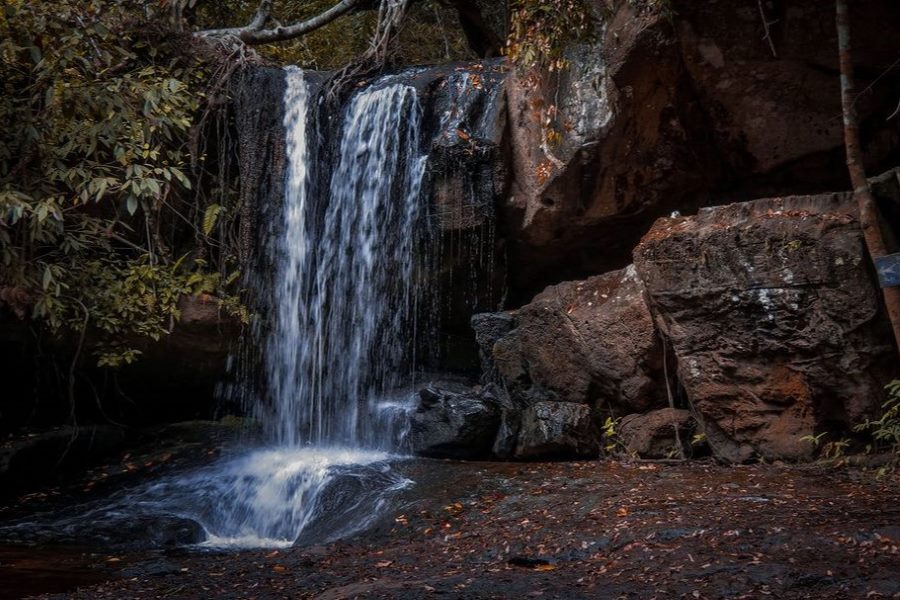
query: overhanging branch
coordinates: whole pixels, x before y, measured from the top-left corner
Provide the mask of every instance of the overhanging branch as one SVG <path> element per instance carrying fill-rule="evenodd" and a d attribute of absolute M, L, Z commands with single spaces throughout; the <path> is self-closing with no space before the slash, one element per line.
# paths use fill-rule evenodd
<path fill-rule="evenodd" d="M 329 9 L 304 21 L 285 26 L 280 26 L 268 29 L 263 28 L 271 16 L 273 0 L 261 0 L 253 19 L 248 25 L 241 27 L 209 30 L 198 32 L 197 36 L 205 38 L 226 37 L 233 37 L 248 45 L 262 44 L 288 40 L 302 36 L 324 26 L 338 18 L 367 4 L 367 0 L 342 0 Z"/>

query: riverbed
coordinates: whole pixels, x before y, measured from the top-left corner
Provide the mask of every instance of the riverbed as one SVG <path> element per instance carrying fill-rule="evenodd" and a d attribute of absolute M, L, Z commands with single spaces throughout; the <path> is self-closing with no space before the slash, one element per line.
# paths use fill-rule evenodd
<path fill-rule="evenodd" d="M 102 548 L 5 547 L 0 554 L 0 588 L 8 599 L 43 593 L 43 597 L 96 599 L 109 598 L 461 598 L 881 598 L 900 597 L 900 480 L 895 473 L 879 480 L 871 472 L 843 467 L 774 465 L 724 466 L 709 462 L 675 464 L 646 462 L 506 463 L 412 460 L 397 464 L 401 472 L 415 482 L 369 531 L 331 544 L 258 551 L 214 551 L 175 546 L 156 550 L 107 551 Z"/>

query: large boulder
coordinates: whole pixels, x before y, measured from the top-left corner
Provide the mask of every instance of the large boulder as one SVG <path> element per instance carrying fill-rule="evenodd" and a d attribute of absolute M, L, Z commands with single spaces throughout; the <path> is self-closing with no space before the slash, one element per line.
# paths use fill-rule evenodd
<path fill-rule="evenodd" d="M 769 199 L 704 209 L 696 217 L 659 219 L 634 252 L 635 265 L 645 285 L 658 321 L 677 357 L 679 379 L 716 456 L 738 462 L 757 456 L 773 459 L 806 459 L 814 446 L 801 438 L 823 431 L 846 432 L 878 406 L 883 383 L 879 378 L 879 362 L 892 356 L 888 330 L 868 264 L 854 203 L 847 193 Z"/>
<path fill-rule="evenodd" d="M 409 445 L 414 453 L 427 457 L 468 459 L 489 458 L 500 424 L 500 410 L 489 390 L 455 392 L 429 387 L 420 391 L 418 408 L 410 415 Z"/>
<path fill-rule="evenodd" d="M 662 405 L 663 399 L 659 386 L 662 363 L 661 348 L 644 295 L 643 284 L 632 267 L 583 280 L 568 282 L 549 287 L 514 314 L 515 328 L 493 341 L 492 347 L 482 349 L 490 353 L 498 373 L 514 398 L 526 403 L 547 400 L 581 403 L 604 409 L 617 408 L 625 412 L 641 412 Z"/>
<path fill-rule="evenodd" d="M 599 455 L 599 434 L 592 418 L 590 407 L 586 405 L 564 402 L 540 402 L 530 406 L 524 411 L 515 452 L 515 458 L 520 459 L 577 458 L 593 458 Z"/>

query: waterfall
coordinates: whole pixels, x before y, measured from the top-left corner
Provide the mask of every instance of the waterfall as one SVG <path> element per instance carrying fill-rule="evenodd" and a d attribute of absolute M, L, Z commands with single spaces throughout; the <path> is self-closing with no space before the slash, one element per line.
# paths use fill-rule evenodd
<path fill-rule="evenodd" d="M 273 441 L 280 445 L 346 446 L 391 449 L 391 432 L 372 417 L 378 401 L 400 384 L 403 365 L 408 363 L 413 342 L 412 330 L 414 245 L 422 178 L 427 156 L 417 153 L 421 112 L 414 88 L 387 79 L 356 93 L 346 111 L 336 166 L 332 173 L 325 206 L 310 197 L 309 92 L 301 70 L 289 68 L 285 105 L 285 123 L 288 163 L 280 242 L 274 246 L 276 271 L 272 310 L 275 322 L 266 344 L 267 402 L 257 406 L 257 416 Z"/>
<path fill-rule="evenodd" d="M 390 469 L 387 452 L 397 451 L 397 422 L 380 418 L 380 404 L 394 405 L 392 394 L 408 378 L 414 346 L 415 246 L 421 187 L 427 156 L 419 152 L 421 112 L 415 89 L 388 77 L 355 93 L 346 109 L 327 193 L 314 194 L 314 170 L 329 166 L 312 158 L 327 153 L 315 148 L 313 98 L 301 69 L 288 68 L 285 98 L 286 180 L 280 225 L 274 229 L 277 240 L 268 246 L 275 275 L 271 283 L 269 320 L 264 339 L 265 391 L 252 410 L 264 429 L 268 446 L 227 462 L 211 472 L 191 476 L 188 486 L 194 501 L 201 495 L 208 503 L 201 522 L 211 545 L 287 546 L 324 520 L 317 542 L 366 527 L 379 513 L 388 495 L 409 483 Z M 169 501 L 178 491 L 166 490 Z"/>
<path fill-rule="evenodd" d="M 408 84 L 416 72 L 386 76 L 356 90 L 338 113 L 319 110 L 319 95 L 303 70 L 288 67 L 284 73 L 285 176 L 283 197 L 260 209 L 266 236 L 249 282 L 258 298 L 254 346 L 262 356 L 242 363 L 248 377 L 232 387 L 261 427 L 263 440 L 249 435 L 248 445 L 230 448 L 214 463 L 150 481 L 93 504 L 77 507 L 47 523 L 29 521 L 7 528 L 6 534 L 96 539 L 108 545 L 110 535 L 128 523 L 143 522 L 201 532 L 195 542 L 214 547 L 282 547 L 305 542 L 323 543 L 364 530 L 384 514 L 394 496 L 411 483 L 398 472 L 397 461 L 405 421 L 401 418 L 415 396 L 416 336 L 429 337 L 416 317 L 433 310 L 434 297 L 433 277 L 434 251 L 424 247 L 435 218 L 423 208 L 426 164 L 435 139 L 453 141 L 461 124 L 436 115 L 428 125 L 415 88 Z"/>
<path fill-rule="evenodd" d="M 336 140 L 315 123 L 315 97 L 301 69 L 285 70 L 284 120 L 287 167 L 280 216 L 270 227 L 266 261 L 272 272 L 255 273 L 252 282 L 263 306 L 264 328 L 259 326 L 257 344 L 263 353 L 262 390 L 244 385 L 245 400 L 264 432 L 263 447 L 238 448 L 210 465 L 127 490 L 98 505 L 83 507 L 49 525 L 56 534 L 84 537 L 96 532 L 95 522 L 113 531 L 116 523 L 140 519 L 196 523 L 203 530 L 202 544 L 215 547 L 283 547 L 305 541 L 323 543 L 365 529 L 384 512 L 392 495 L 411 483 L 391 467 L 402 423 L 384 416 L 403 402 L 396 389 L 410 379 L 415 343 L 415 260 L 420 194 L 427 156 L 419 151 L 422 112 L 414 89 L 389 76 L 357 91 L 345 108 Z M 40 535 L 41 525 L 30 522 L 15 526 L 31 535 Z"/>

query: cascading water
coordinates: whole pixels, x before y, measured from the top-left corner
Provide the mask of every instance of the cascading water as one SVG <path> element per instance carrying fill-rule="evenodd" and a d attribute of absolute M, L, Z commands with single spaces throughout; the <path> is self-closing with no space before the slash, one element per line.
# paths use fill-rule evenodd
<path fill-rule="evenodd" d="M 276 444 L 290 446 L 305 444 L 393 449 L 391 432 L 369 417 L 377 402 L 399 385 L 402 365 L 409 359 L 413 302 L 414 230 L 417 221 L 420 187 L 427 157 L 417 154 L 421 113 L 414 88 L 386 80 L 355 95 L 347 109 L 337 164 L 331 178 L 327 203 L 320 212 L 307 196 L 310 188 L 307 105 L 309 96 L 301 70 L 289 69 L 285 121 L 288 163 L 283 230 L 277 250 L 276 322 L 267 344 L 268 403 L 258 404 L 257 415 Z"/>
<path fill-rule="evenodd" d="M 396 451 L 401 427 L 383 408 L 397 406 L 396 392 L 410 372 L 414 342 L 416 225 L 419 219 L 419 197 L 427 157 L 419 152 L 421 109 L 414 89 L 389 76 L 355 93 L 345 111 L 337 154 L 326 193 L 313 193 L 314 174 L 314 99 L 301 69 L 286 70 L 285 119 L 287 170 L 281 222 L 267 248 L 275 274 L 269 286 L 268 326 L 260 341 L 265 369 L 263 389 L 250 394 L 252 413 L 263 426 L 266 446 L 242 452 L 192 472 L 167 478 L 123 493 L 105 503 L 57 520 L 53 526 L 64 534 L 90 523 L 112 523 L 139 518 L 176 518 L 201 525 L 207 546 L 276 547 L 290 545 L 301 539 L 328 541 L 367 527 L 379 515 L 391 493 L 410 483 L 391 469 L 389 452 Z M 34 532 L 34 522 L 22 526 Z"/>
<path fill-rule="evenodd" d="M 311 522 L 327 514 L 333 523 L 327 534 L 333 537 L 363 527 L 375 517 L 386 494 L 408 483 L 392 472 L 385 461 L 397 442 L 397 425 L 379 418 L 379 405 L 402 383 L 402 368 L 412 350 L 414 243 L 421 183 L 427 157 L 418 153 L 421 112 L 414 89 L 388 78 L 355 94 L 346 110 L 337 159 L 325 197 L 312 197 L 311 96 L 302 71 L 292 67 L 286 71 L 285 128 L 287 147 L 287 172 L 279 240 L 269 248 L 275 269 L 271 313 L 274 319 L 264 344 L 266 382 L 263 400 L 252 407 L 272 447 L 233 460 L 217 471 L 217 505 L 202 523 L 213 545 L 281 545 L 293 543 Z M 336 503 L 324 493 L 342 476 L 369 482 Z M 193 486 L 204 487 L 203 481 L 194 479 Z"/>

